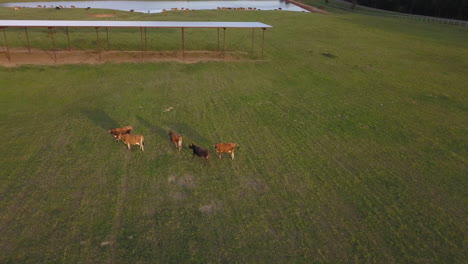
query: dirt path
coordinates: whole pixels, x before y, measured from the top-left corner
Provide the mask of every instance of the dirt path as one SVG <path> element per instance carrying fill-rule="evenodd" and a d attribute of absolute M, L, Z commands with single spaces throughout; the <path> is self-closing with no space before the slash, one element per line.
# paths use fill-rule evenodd
<path fill-rule="evenodd" d="M 92 64 L 115 63 L 124 63 L 161 62 L 172 61 L 184 63 L 193 63 L 205 61 L 244 61 L 249 59 L 248 53 L 242 52 L 228 52 L 198 51 L 185 51 L 184 56 L 181 51 L 124 51 L 102 51 L 98 53 L 96 50 L 81 50 L 75 49 L 70 51 L 66 50 L 55 51 L 36 49 L 31 49 L 31 52 L 24 48 L 9 48 L 10 61 L 4 48 L 0 52 L 0 66 L 9 67 L 15 67 L 23 65 L 54 65 L 77 64 Z"/>
<path fill-rule="evenodd" d="M 287 0 L 285 1 L 300 7 L 311 12 L 320 13 L 328 13 L 327 11 L 317 8 L 313 6 L 308 5 L 301 2 L 296 1 L 292 0 Z"/>

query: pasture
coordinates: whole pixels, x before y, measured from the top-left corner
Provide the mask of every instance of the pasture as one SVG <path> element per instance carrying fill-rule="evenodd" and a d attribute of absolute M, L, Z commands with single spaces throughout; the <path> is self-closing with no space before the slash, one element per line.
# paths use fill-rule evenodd
<path fill-rule="evenodd" d="M 364 263 L 463 263 L 467 258 L 467 190 L 468 32 L 457 27 L 418 23 L 343 13 L 324 15 L 320 14 L 266 11 L 197 11 L 186 15 L 182 13 L 146 14 L 116 12 L 116 20 L 260 21 L 275 27 L 265 33 L 265 61 L 253 60 L 230 62 L 180 63 L 174 62 L 47 66 L 0 67 L 0 131 L 2 135 L 0 167 L 0 263 Z M 82 10 L 13 10 L 2 8 L 0 12 L 1 19 L 92 19 Z M 115 141 L 107 130 L 127 125 L 133 126 L 133 133 L 145 135 L 145 152 L 134 146 L 129 152 L 124 144 Z M 123 50 L 138 46 L 138 33 L 121 30 L 111 33 L 116 47 Z M 229 50 L 249 50 L 250 32 L 232 31 L 229 36 Z M 151 43 L 163 42 L 160 47 L 177 49 L 179 32 L 175 29 L 157 33 Z M 226 155 L 217 159 L 212 145 L 219 142 L 233 142 L 241 144 L 233 161 Z M 211 49 L 208 31 L 194 32 L 188 38 L 187 49 Z M 73 43 L 83 49 L 94 47 L 94 31 L 81 30 Z M 191 154 L 189 143 L 209 148 L 213 157 L 207 163 Z M 184 135 L 184 147 L 180 153 L 169 140 L 168 129 Z M 36 30 L 32 44 L 35 48 L 46 48 L 47 31 Z M 24 36 L 7 31 L 12 45 L 24 46 Z M 58 39 L 58 45 L 65 45 L 65 40 Z"/>

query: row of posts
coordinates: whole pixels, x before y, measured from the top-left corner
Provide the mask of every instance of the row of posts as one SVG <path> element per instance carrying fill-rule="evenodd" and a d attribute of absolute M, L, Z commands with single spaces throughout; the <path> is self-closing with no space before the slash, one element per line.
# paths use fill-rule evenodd
<path fill-rule="evenodd" d="M 146 28 L 140 27 L 141 53 L 142 58 L 144 57 L 144 53 L 147 49 L 147 41 Z M 55 50 L 55 32 L 52 30 L 56 27 L 48 27 L 49 33 L 51 37 L 52 45 L 52 49 L 54 57 L 54 61 L 57 61 L 57 58 Z M 99 32 L 99 27 L 95 27 L 96 35 L 96 43 L 99 60 L 101 60 L 101 52 Z M 7 37 L 5 29 L 7 27 L 3 27 L 3 32 L 6 49 L 6 55 L 9 61 L 11 61 Z M 185 60 L 185 39 L 184 28 L 181 28 L 182 40 L 182 56 Z M 264 35 L 266 28 L 262 28 L 261 58 L 263 61 L 264 39 Z M 29 36 L 28 32 L 27 27 L 24 28 L 27 42 L 27 48 L 30 55 L 31 49 L 29 40 Z M 252 28 L 252 39 L 251 54 L 254 55 L 254 42 L 255 28 Z M 68 47 L 68 51 L 71 51 L 69 32 L 68 27 L 65 27 L 67 37 Z M 223 45 L 222 50 L 224 54 L 225 51 L 226 29 L 227 28 L 223 28 Z M 220 28 L 217 28 L 218 37 L 217 42 L 217 50 L 220 51 Z M 109 38 L 108 29 L 106 26 L 106 36 L 107 50 L 110 50 L 109 43 Z"/>

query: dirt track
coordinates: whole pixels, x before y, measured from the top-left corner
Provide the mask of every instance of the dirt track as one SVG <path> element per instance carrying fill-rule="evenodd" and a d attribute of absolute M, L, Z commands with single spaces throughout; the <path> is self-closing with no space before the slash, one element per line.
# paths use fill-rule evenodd
<path fill-rule="evenodd" d="M 8 58 L 5 48 L 0 51 L 0 66 L 9 67 L 15 67 L 23 65 L 53 65 L 76 64 L 92 64 L 115 63 L 126 63 L 133 62 L 137 63 L 146 62 L 158 62 L 173 61 L 183 63 L 192 63 L 204 61 L 235 61 L 248 60 L 248 53 L 232 52 L 194 51 L 185 51 L 184 55 L 179 51 L 166 51 L 162 52 L 154 51 L 102 51 L 98 53 L 96 50 L 67 50 L 53 51 L 49 50 L 33 49 L 29 52 L 26 48 L 9 48 L 10 60 Z"/>
<path fill-rule="evenodd" d="M 320 13 L 328 13 L 327 11 L 317 8 L 313 6 L 308 5 L 297 1 L 291 0 L 285 0 L 288 2 L 302 8 L 311 12 Z"/>

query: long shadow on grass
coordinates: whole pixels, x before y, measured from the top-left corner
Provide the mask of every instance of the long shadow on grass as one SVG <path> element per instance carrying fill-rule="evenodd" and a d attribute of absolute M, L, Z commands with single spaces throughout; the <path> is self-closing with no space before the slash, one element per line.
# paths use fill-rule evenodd
<path fill-rule="evenodd" d="M 167 135 L 167 131 L 160 127 L 151 123 L 145 119 L 137 115 L 136 117 L 141 124 L 142 124 L 149 129 L 151 133 L 156 134 L 162 137 L 166 137 Z"/>
<path fill-rule="evenodd" d="M 186 124 L 184 123 L 173 123 L 168 126 L 176 132 L 179 133 L 192 141 L 199 144 L 202 143 L 209 143 L 210 141 L 205 137 L 201 135 L 195 130 Z M 187 144 L 189 143 L 187 140 Z"/>
<path fill-rule="evenodd" d="M 163 128 L 151 123 L 140 116 L 136 116 L 140 123 L 147 127 L 151 132 L 160 136 L 164 138 L 167 137 L 168 130 L 171 130 L 182 135 L 183 137 L 195 142 L 202 143 L 208 143 L 209 141 L 192 128 L 184 123 L 175 123 L 169 124 Z"/>
<path fill-rule="evenodd" d="M 94 123 L 104 129 L 107 130 L 114 128 L 120 127 L 118 123 L 113 119 L 105 112 L 101 109 L 82 109 L 80 112 L 88 118 Z"/>

